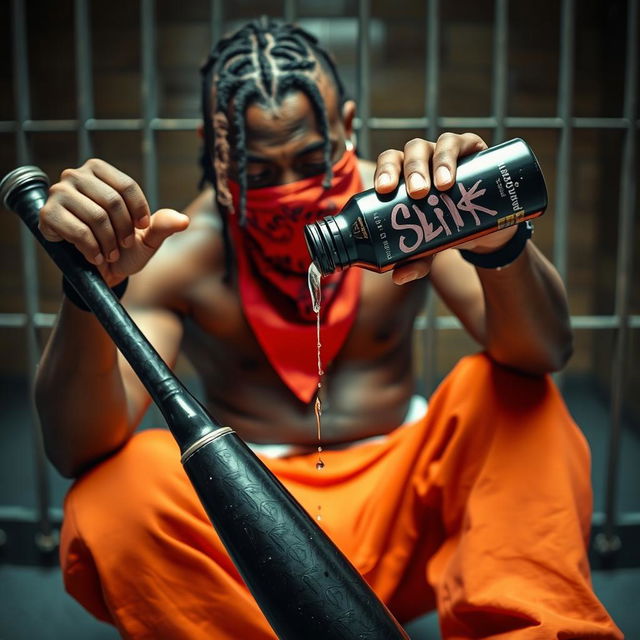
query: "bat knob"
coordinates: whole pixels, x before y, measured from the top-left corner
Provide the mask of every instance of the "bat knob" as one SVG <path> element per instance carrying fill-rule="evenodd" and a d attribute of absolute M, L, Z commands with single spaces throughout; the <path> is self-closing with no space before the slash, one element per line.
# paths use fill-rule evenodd
<path fill-rule="evenodd" d="M 6 175 L 0 183 L 0 202 L 8 209 L 14 209 L 16 198 L 30 188 L 40 186 L 45 189 L 49 186 L 49 180 L 47 175 L 39 168 L 35 166 L 27 165 L 15 169 Z"/>

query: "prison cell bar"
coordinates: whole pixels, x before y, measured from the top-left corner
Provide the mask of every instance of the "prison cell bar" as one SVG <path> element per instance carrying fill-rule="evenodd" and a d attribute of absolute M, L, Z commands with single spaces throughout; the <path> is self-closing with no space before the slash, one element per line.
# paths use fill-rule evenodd
<path fill-rule="evenodd" d="M 627 7 L 627 21 L 625 87 L 623 110 L 627 124 L 624 138 L 621 165 L 617 263 L 616 267 L 615 316 L 617 320 L 615 348 L 611 380 L 611 412 L 605 492 L 605 518 L 603 530 L 595 539 L 596 548 L 605 555 L 615 553 L 622 543 L 615 530 L 618 520 L 618 508 L 617 504 L 622 423 L 622 412 L 624 397 L 625 373 L 628 362 L 629 328 L 630 284 L 633 255 L 633 222 L 635 201 L 636 135 L 637 102 L 638 6 L 637 0 L 629 0 Z"/>
<path fill-rule="evenodd" d="M 604 554 L 620 545 L 616 535 L 619 457 L 624 386 L 624 375 L 628 362 L 629 331 L 640 328 L 640 315 L 629 314 L 630 276 L 633 259 L 632 231 L 636 192 L 634 173 L 636 153 L 635 136 L 639 126 L 637 110 L 637 0 L 628 0 L 625 69 L 625 93 L 623 117 L 572 117 L 575 0 L 561 0 L 559 81 L 556 117 L 511 117 L 506 114 L 508 31 L 508 0 L 495 0 L 493 56 L 492 115 L 477 117 L 439 116 L 439 0 L 426 0 L 427 25 L 425 116 L 412 118 L 375 117 L 370 114 L 370 0 L 358 0 L 358 92 L 360 116 L 356 119 L 361 154 L 369 157 L 371 130 L 423 129 L 431 140 L 442 130 L 485 128 L 493 130 L 493 142 L 499 142 L 510 127 L 559 130 L 553 259 L 561 275 L 566 279 L 571 147 L 574 129 L 607 129 L 624 131 L 620 184 L 619 231 L 614 314 L 572 316 L 572 328 L 579 330 L 615 330 L 616 338 L 612 375 L 605 513 L 593 516 L 604 525 L 598 544 Z M 14 90 L 17 119 L 0 122 L 0 133 L 15 133 L 18 163 L 27 165 L 31 160 L 29 134 L 44 132 L 75 132 L 78 137 L 78 155 L 81 162 L 92 155 L 91 131 L 141 131 L 143 140 L 144 188 L 154 210 L 158 199 L 156 131 L 196 130 L 199 118 L 159 118 L 157 111 L 157 90 L 155 0 L 141 0 L 142 86 L 142 118 L 95 119 L 94 115 L 91 58 L 90 2 L 74 0 L 76 49 L 77 119 L 31 119 L 25 0 L 12 0 Z M 0 313 L 0 328 L 24 328 L 31 386 L 39 356 L 37 331 L 53 325 L 54 315 L 40 312 L 36 253 L 32 238 L 21 228 L 22 269 L 25 294 L 25 313 Z M 54 534 L 51 524 L 48 473 L 36 411 L 31 403 L 39 543 L 44 550 L 51 546 Z M 416 330 L 423 333 L 423 344 L 430 355 L 425 373 L 429 390 L 435 383 L 435 332 L 462 328 L 454 316 L 436 317 L 433 295 L 427 305 L 427 313 L 416 320 Z M 224 18 L 224 0 L 210 0 L 212 40 L 221 37 Z M 284 0 L 285 19 L 297 18 L 295 0 Z"/>

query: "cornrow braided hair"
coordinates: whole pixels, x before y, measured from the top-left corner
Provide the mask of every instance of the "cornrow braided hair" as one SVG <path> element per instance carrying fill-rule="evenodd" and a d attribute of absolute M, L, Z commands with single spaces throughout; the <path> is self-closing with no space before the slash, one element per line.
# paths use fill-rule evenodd
<path fill-rule="evenodd" d="M 227 216 L 232 210 L 232 200 L 228 185 L 230 154 L 229 136 L 231 125 L 235 136 L 235 159 L 237 163 L 240 190 L 239 219 L 241 226 L 245 223 L 246 214 L 245 210 L 247 189 L 245 115 L 246 108 L 254 101 L 266 107 L 276 105 L 289 91 L 298 90 L 306 94 L 313 108 L 324 141 L 325 189 L 330 186 L 332 176 L 331 151 L 327 110 L 316 83 L 314 74 L 321 69 L 327 72 L 335 85 L 340 106 L 345 100 L 344 88 L 331 56 L 319 46 L 315 37 L 296 25 L 278 22 L 264 17 L 249 23 L 230 36 L 219 41 L 202 67 L 202 104 L 205 140 L 201 161 L 203 172 L 201 188 L 207 181 L 214 187 L 222 215 L 226 245 L 229 249 Z M 232 124 L 228 121 L 231 103 L 234 107 Z M 215 104 L 212 104 L 212 90 L 215 83 Z"/>

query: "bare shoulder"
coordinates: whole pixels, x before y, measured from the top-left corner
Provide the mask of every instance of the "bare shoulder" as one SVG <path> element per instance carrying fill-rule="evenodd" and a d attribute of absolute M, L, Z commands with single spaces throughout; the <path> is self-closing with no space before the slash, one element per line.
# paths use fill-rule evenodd
<path fill-rule="evenodd" d="M 221 218 L 214 206 L 214 198 L 212 189 L 206 189 L 182 211 L 190 217 L 190 223 L 186 230 L 168 238 L 142 271 L 132 277 L 127 295 L 128 302 L 134 306 L 143 307 L 167 308 L 176 311 L 186 311 L 186 301 L 188 293 L 202 279 L 224 269 L 224 247 Z"/>

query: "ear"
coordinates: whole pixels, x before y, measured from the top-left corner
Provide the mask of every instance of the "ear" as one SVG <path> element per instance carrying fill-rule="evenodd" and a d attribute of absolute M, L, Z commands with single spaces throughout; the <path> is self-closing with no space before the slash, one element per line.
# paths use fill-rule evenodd
<path fill-rule="evenodd" d="M 343 105 L 342 110 L 342 119 L 346 137 L 349 138 L 353 136 L 354 129 L 353 128 L 353 124 L 356 113 L 356 105 L 355 101 L 351 100 L 347 100 Z"/>
<path fill-rule="evenodd" d="M 197 133 L 200 139 L 203 140 L 204 140 L 205 135 L 204 132 L 204 124 L 202 123 L 200 123 L 197 128 Z"/>

